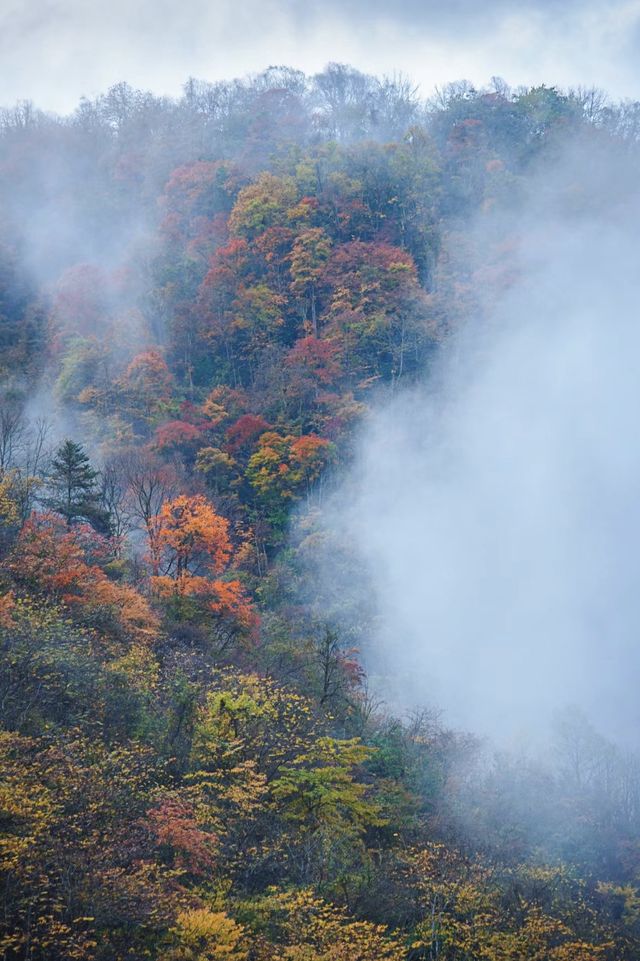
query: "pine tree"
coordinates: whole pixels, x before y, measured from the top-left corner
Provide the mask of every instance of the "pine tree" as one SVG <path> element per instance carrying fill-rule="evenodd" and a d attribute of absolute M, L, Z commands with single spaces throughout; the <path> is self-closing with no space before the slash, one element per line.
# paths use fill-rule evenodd
<path fill-rule="evenodd" d="M 53 458 L 47 481 L 49 495 L 44 501 L 45 506 L 64 517 L 69 526 L 80 521 L 87 521 L 97 530 L 102 533 L 109 533 L 109 516 L 101 504 L 98 480 L 101 474 L 92 467 L 89 457 L 81 445 L 67 439 L 58 447 Z"/>

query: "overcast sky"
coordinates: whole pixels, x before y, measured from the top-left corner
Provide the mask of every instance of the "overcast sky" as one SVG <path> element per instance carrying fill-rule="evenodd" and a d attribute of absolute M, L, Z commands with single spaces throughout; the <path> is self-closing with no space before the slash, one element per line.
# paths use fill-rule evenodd
<path fill-rule="evenodd" d="M 214 81 L 259 71 L 272 64 L 286 64 L 314 73 L 330 61 L 347 62 L 364 71 L 381 74 L 399 71 L 412 77 L 428 96 L 436 85 L 463 78 L 482 84 L 499 75 L 512 84 L 598 85 L 616 97 L 640 99 L 640 0 L 381 0 L 140 0 L 0 0 L 0 104 L 9 105 L 20 99 L 31 99 L 40 107 L 64 112 L 72 109 L 82 95 L 94 96 L 120 80 L 160 93 L 177 94 L 188 75 Z"/>

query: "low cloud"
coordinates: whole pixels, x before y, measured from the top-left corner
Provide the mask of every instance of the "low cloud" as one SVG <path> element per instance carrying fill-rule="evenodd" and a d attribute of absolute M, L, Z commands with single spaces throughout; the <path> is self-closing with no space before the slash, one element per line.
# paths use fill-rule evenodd
<path fill-rule="evenodd" d="M 529 201 L 500 229 L 518 241 L 517 281 L 484 316 L 476 316 L 451 347 L 438 374 L 409 395 L 381 406 L 364 434 L 354 472 L 336 497 L 329 528 L 356 552 L 356 569 L 368 569 L 378 626 L 362 644 L 371 679 L 397 708 L 427 703 L 444 708 L 449 722 L 503 737 L 540 734 L 561 708 L 574 703 L 587 711 L 600 730 L 633 741 L 640 719 L 637 690 L 640 673 L 640 436 L 637 423 L 640 400 L 637 360 L 640 350 L 638 252 L 640 198 L 631 162 L 620 156 L 601 155 L 592 147 L 571 151 L 557 168 L 545 170 L 533 185 Z M 478 224 L 478 250 L 491 243 L 485 223 Z M 344 583 L 332 585 L 337 598 L 345 591 Z"/>

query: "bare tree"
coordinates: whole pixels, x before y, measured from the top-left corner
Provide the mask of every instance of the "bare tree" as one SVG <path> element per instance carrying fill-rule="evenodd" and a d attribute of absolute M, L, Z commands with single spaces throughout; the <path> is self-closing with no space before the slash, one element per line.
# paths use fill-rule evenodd
<path fill-rule="evenodd" d="M 137 527 L 145 531 L 148 536 L 153 575 L 159 574 L 160 560 L 158 538 L 158 516 L 164 503 L 176 496 L 180 491 L 181 486 L 179 473 L 175 466 L 165 464 L 146 451 L 130 451 L 123 454 L 111 464 L 121 478 L 120 482 L 126 490 L 127 511 L 132 521 L 131 530 Z"/>
<path fill-rule="evenodd" d="M 0 406 L 0 477 L 12 468 L 16 468 L 16 460 L 19 454 L 23 449 L 27 432 L 27 422 L 20 406 L 3 397 Z"/>
<path fill-rule="evenodd" d="M 115 542 L 116 556 L 120 555 L 123 542 L 126 537 L 135 527 L 135 521 L 128 496 L 128 489 L 124 475 L 119 469 L 118 464 L 110 461 L 102 468 L 100 480 L 100 500 L 103 508 L 110 518 L 110 526 Z"/>

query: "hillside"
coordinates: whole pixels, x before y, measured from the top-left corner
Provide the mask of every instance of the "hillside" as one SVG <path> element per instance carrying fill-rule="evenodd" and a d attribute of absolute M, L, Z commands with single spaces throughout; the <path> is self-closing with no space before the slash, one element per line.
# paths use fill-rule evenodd
<path fill-rule="evenodd" d="M 65 117 L 48 116 L 26 102 L 0 114 L 0 865 L 2 884 L 0 954 L 5 961 L 156 959 L 263 961 L 635 961 L 640 955 L 640 768 L 636 757 L 606 740 L 579 711 L 562 715 L 546 763 L 487 749 L 476 732 L 454 731 L 425 696 L 424 711 L 393 711 L 367 679 L 367 648 L 377 612 L 364 575 L 340 529 L 327 546 L 326 507 L 350 468 L 372 410 L 431 378 L 465 329 L 490 323 L 491 306 L 515 281 L 526 223 L 516 215 L 523 198 L 551 177 L 568 145 L 638 164 L 639 104 L 613 105 L 596 92 L 453 85 L 423 103 L 405 79 L 379 80 L 335 63 L 313 78 L 283 67 L 246 80 L 211 84 L 190 79 L 176 102 L 119 85 Z M 557 189 L 574 216 L 596 202 L 577 172 Z M 339 576 L 340 596 L 328 599 L 318 570 L 328 551 Z"/>

